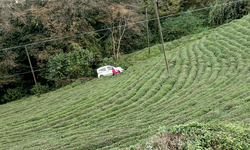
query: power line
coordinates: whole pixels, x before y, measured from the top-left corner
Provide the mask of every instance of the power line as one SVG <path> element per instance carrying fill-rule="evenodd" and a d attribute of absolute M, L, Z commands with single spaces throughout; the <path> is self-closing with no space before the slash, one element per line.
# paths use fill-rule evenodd
<path fill-rule="evenodd" d="M 35 70 L 33 71 L 36 72 L 47 70 L 58 67 L 64 67 L 66 66 L 78 64 L 79 63 L 74 63 L 76 64 L 68 64 L 46 68 Z M 225 4 L 221 4 L 209 7 L 204 8 L 191 11 L 184 12 L 182 13 L 176 14 L 174 15 L 179 15 L 181 14 L 193 12 L 206 9 L 209 9 L 213 7 L 221 6 L 226 4 L 230 4 L 228 3 L 223 3 Z M 7 76 L 0 77 L 0 79 L 13 77 L 14 76 L 23 75 L 25 74 L 32 73 L 32 71 L 27 71 L 29 72 L 25 72 L 11 75 Z M 124 54 L 126 54 L 139 51 L 146 49 L 144 48 L 139 50 L 133 51 L 131 51 L 123 53 Z M 105 58 L 111 57 L 112 55 L 104 57 L 103 57 L 91 60 L 92 61 Z M 244 0 L 241 0 L 232 2 L 230 3 L 235 3 L 243 1 L 246 1 Z M 91 32 L 95 33 L 93 32 L 99 32 L 100 30 L 95 30 L 97 31 L 91 31 L 84 34 L 86 34 Z M 186 40 L 182 40 L 181 42 L 177 42 L 179 43 L 187 41 L 190 41 L 190 39 Z M 162 18 L 171 17 L 171 15 L 168 16 L 160 17 L 162 20 Z M 102 30 L 106 30 L 108 29 L 117 28 L 115 27 L 111 27 L 113 28 L 101 29 Z M 76 35 L 72 36 L 64 37 L 61 38 L 75 37 Z M 244 27 L 240 27 L 236 29 L 233 30 L 238 30 L 240 28 L 246 28 Z M 155 20 L 153 19 L 149 19 L 149 21 Z M 143 22 L 147 22 L 148 20 L 144 21 L 140 21 Z M 30 43 L 34 45 L 36 44 L 32 43 Z M 19 46 L 17 47 L 21 47 L 23 46 Z M 44 41 L 41 42 L 44 43 Z M 125 26 L 127 25 L 122 25 Z M 56 39 L 51 39 L 54 40 Z M 174 16 L 173 14 L 172 16 Z M 120 26 L 116 26 L 118 27 Z M 249 27 L 248 25 L 247 27 Z M 179 39 L 178 41 L 180 41 Z M 173 41 L 172 43 L 174 43 Z M 27 45 L 29 45 L 28 43 Z M 86 61 L 88 61 L 87 59 Z"/>
<path fill-rule="evenodd" d="M 105 58 L 108 58 L 114 55 L 109 55 L 111 56 L 102 57 L 90 60 L 85 60 L 77 63 L 73 63 L 69 64 L 61 65 L 51 67 L 45 68 L 34 70 L 34 72 L 38 72 L 47 70 L 59 67 L 64 67 L 73 65 L 80 64 L 83 62 L 89 62 Z M 26 71 L 28 72 L 24 72 L 11 75 L 0 77 L 0 79 L 9 78 L 16 76 L 27 74 L 32 73 L 32 71 Z M 133 51 L 129 51 L 122 54 L 122 55 L 127 54 L 134 52 L 136 52 L 144 50 L 146 48 L 142 48 L 144 49 L 141 49 Z"/>
<path fill-rule="evenodd" d="M 171 43 L 176 44 L 174 43 L 179 43 L 188 41 L 192 41 L 190 39 L 192 38 L 188 39 L 189 40 L 178 40 L 178 42 L 170 41 Z M 229 30 L 230 31 L 237 30 L 242 28 L 246 28 L 250 27 L 250 26 L 245 26 L 247 27 L 239 27 L 235 29 Z M 208 33 L 210 34 L 206 35 L 207 36 L 211 35 L 213 33 Z M 216 28 L 214 31 L 218 30 L 220 28 Z M 182 42 L 179 42 L 180 41 Z M 205 35 L 204 35 L 204 36 L 205 36 Z"/>
<path fill-rule="evenodd" d="M 106 58 L 108 58 L 114 55 L 109 55 L 111 56 L 102 57 L 90 60 L 80 61 L 82 62 L 69 64 L 55 66 L 41 69 L 34 70 L 34 72 L 38 72 L 47 70 L 59 67 L 64 67 L 74 65 L 79 64 L 83 62 L 88 62 L 96 60 Z M 32 71 L 27 71 L 29 72 L 25 72 L 11 75 L 7 76 L 0 77 L 0 79 L 9 78 L 16 76 L 27 74 L 32 73 Z M 142 48 L 144 49 L 141 49 L 133 51 L 129 51 L 122 54 L 122 55 L 131 53 L 141 51 L 146 49 L 147 48 Z M 190 41 L 190 39 L 186 40 L 178 40 L 178 42 L 170 42 L 173 43 L 181 43 L 186 41 Z M 246 28 L 250 27 L 250 26 L 245 26 L 247 27 L 241 27 L 234 29 L 231 30 L 237 30 L 241 28 Z M 214 33 L 210 33 L 206 36 L 213 34 Z"/>
<path fill-rule="evenodd" d="M 149 21 L 153 21 L 157 19 L 159 19 L 157 18 L 152 18 L 154 19 L 150 19 L 133 23 L 127 24 L 122 25 L 108 28 L 92 31 L 81 33 L 70 36 L 63 37 L 51 39 L 50 40 L 46 40 L 32 43 L 13 47 L 0 49 L 0 51 L 2 51 L 14 49 L 21 48 L 26 46 L 30 46 L 40 44 L 54 41 L 66 39 L 76 37 L 80 35 L 85 35 L 109 30 L 123 27 L 130 26 L 134 25 L 139 24 L 145 23 Z M 164 16 L 159 18 L 160 19 L 168 18 L 169 17 L 178 16 L 178 15 L 190 13 L 199 11 L 204 10 L 210 9 L 216 7 L 220 7 L 220 6 L 232 4 L 241 2 L 246 1 L 250 1 L 248 0 L 236 0 L 238 1 L 229 2 L 216 5 L 193 10 L 191 11 L 187 11 L 176 14 Z"/>

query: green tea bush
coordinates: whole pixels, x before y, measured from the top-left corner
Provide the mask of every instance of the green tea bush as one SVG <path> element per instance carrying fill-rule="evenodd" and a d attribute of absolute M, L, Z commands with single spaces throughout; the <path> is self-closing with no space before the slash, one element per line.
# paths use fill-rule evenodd
<path fill-rule="evenodd" d="M 180 146 L 185 148 L 186 149 L 208 148 L 217 149 L 249 149 L 250 147 L 249 142 L 250 144 L 250 131 L 247 129 L 245 129 L 238 125 L 210 124 L 198 123 L 195 122 L 184 125 L 180 125 L 176 126 L 169 130 L 174 134 L 181 134 L 184 136 L 181 141 Z M 190 147 L 192 144 L 192 148 Z"/>
<path fill-rule="evenodd" d="M 73 87 L 71 85 L 67 85 L 65 86 L 60 89 L 61 91 L 71 89 Z"/>
<path fill-rule="evenodd" d="M 82 84 L 82 82 L 81 81 L 78 81 L 74 82 L 70 85 L 73 87 L 75 87 Z"/>
<path fill-rule="evenodd" d="M 44 85 L 41 85 L 41 83 L 37 83 L 39 90 L 40 94 L 43 94 L 49 92 L 50 88 L 48 84 Z M 37 89 L 35 84 L 32 89 L 31 88 L 30 92 L 32 95 L 36 95 L 37 93 Z"/>
<path fill-rule="evenodd" d="M 51 93 L 45 94 L 38 99 L 33 97 L 8 105 L 2 107 L 0 115 L 3 120 L 0 124 L 5 128 L 0 129 L 4 136 L 2 142 L 1 148 L 5 149 L 12 148 L 17 148 L 21 149 L 26 146 L 31 149 L 41 149 L 45 148 L 64 149 L 75 149 L 79 148 L 92 149 L 110 149 L 114 148 L 123 149 L 129 145 L 136 144 L 138 140 L 146 139 L 156 133 L 158 126 L 167 126 L 167 128 L 162 127 L 159 131 L 162 135 L 157 137 L 165 142 L 169 139 L 169 144 L 174 143 L 175 148 L 184 149 L 250 149 L 244 146 L 241 141 L 249 144 L 248 130 L 232 127 L 230 123 L 235 122 L 246 125 L 249 129 L 249 112 L 250 104 L 249 91 L 250 73 L 249 54 L 248 49 L 237 49 L 247 47 L 236 45 L 242 43 L 238 41 L 239 35 L 228 34 L 230 27 L 223 30 L 217 30 L 208 36 L 184 45 L 171 51 L 168 56 L 171 64 L 171 78 L 168 78 L 163 56 L 150 57 L 151 59 L 144 61 L 139 60 L 147 57 L 136 56 L 136 60 L 133 62 L 139 61 L 133 67 L 129 67 L 123 75 L 109 77 L 101 79 L 95 79 L 83 85 L 77 86 L 80 82 L 70 84 L 66 87 Z M 54 136 L 50 137 L 52 142 L 36 146 L 32 146 L 33 143 L 15 143 L 20 140 L 20 136 L 27 141 L 34 139 L 30 134 L 37 131 L 42 131 L 40 138 L 36 140 L 37 144 L 46 141 L 47 137 L 51 135 L 51 129 L 57 131 L 58 136 Z M 151 148 L 163 146 L 165 144 L 156 140 L 145 145 Z M 205 121 L 211 124 L 205 124 L 191 123 L 188 125 L 179 125 L 178 124 L 192 121 Z M 30 118 L 29 110 L 36 115 Z M 175 129 L 170 130 L 172 125 L 178 125 Z M 58 143 L 52 141 L 58 141 L 58 137 L 63 137 Z M 229 125 L 217 124 L 221 122 L 230 124 Z M 160 52 L 156 45 L 155 51 Z M 135 58 L 131 54 L 129 59 Z M 65 144 L 65 141 L 73 144 Z M 152 127 L 150 132 L 148 126 Z M 143 53 L 135 53 L 139 55 Z"/>
<path fill-rule="evenodd" d="M 175 126 L 168 130 L 165 126 L 159 127 L 157 134 L 151 141 L 146 144 L 137 145 L 137 149 L 143 149 L 147 147 L 151 147 L 154 149 L 160 149 L 164 148 L 170 149 L 195 150 L 199 149 L 218 150 L 230 149 L 245 150 L 250 149 L 250 130 L 246 129 L 239 125 L 229 124 L 209 124 L 193 122 L 192 123 L 184 124 Z"/>

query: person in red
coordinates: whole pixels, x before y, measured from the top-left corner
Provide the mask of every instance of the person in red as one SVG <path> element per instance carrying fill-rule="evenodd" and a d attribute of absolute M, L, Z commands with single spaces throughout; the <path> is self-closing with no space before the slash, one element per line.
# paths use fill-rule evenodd
<path fill-rule="evenodd" d="M 117 70 L 116 74 L 120 74 L 119 70 Z"/>
<path fill-rule="evenodd" d="M 116 69 L 112 68 L 112 71 L 113 75 L 118 74 L 120 74 L 119 70 L 117 71 L 114 70 Z"/>
<path fill-rule="evenodd" d="M 114 68 L 112 68 L 112 72 L 114 76 L 116 72 Z"/>

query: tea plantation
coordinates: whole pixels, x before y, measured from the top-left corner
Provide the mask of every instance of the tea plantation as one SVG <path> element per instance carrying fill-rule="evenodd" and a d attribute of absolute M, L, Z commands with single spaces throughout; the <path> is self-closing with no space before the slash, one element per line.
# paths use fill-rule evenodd
<path fill-rule="evenodd" d="M 219 124 L 235 124 L 232 126 L 242 126 L 246 128 L 250 127 L 250 16 L 245 16 L 243 19 L 234 21 L 228 24 L 222 26 L 187 44 L 182 44 L 167 52 L 171 71 L 171 78 L 168 78 L 163 55 L 161 53 L 149 59 L 137 63 L 127 69 L 123 74 L 99 79 L 95 79 L 84 84 L 77 84 L 77 82 L 55 91 L 43 95 L 39 98 L 34 96 L 0 106 L 0 149 L 12 149 L 16 150 L 25 149 L 87 149 L 122 149 L 130 147 L 131 145 L 142 144 L 142 140 L 147 140 L 154 136 L 158 131 L 159 127 L 165 126 L 167 131 L 174 126 L 192 122 L 207 123 L 214 125 Z M 160 51 L 158 46 L 154 46 L 150 51 Z M 145 54 L 147 50 L 141 52 L 137 52 L 136 55 Z"/>

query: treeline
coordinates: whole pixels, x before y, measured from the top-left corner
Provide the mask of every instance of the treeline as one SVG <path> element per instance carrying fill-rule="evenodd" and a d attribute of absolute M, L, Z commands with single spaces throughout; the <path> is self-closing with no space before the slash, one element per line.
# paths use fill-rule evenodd
<path fill-rule="evenodd" d="M 147 8 L 149 14 L 149 18 L 155 18 L 154 5 L 153 0 L 81 0 L 57 0 L 37 1 L 25 0 L 11 1 L 0 1 L 0 33 L 1 49 L 23 45 L 63 37 L 68 37 L 58 40 L 54 40 L 46 42 L 27 46 L 31 59 L 34 70 L 40 70 L 35 73 L 42 93 L 45 93 L 77 79 L 84 77 L 93 77 L 97 75 L 95 69 L 102 65 L 119 62 L 122 67 L 130 66 L 128 62 L 119 60 L 119 55 L 135 50 L 147 47 L 146 27 L 144 23 L 140 24 L 125 25 L 140 21 L 145 20 L 145 9 Z M 175 15 L 172 17 L 166 17 L 161 19 L 164 38 L 165 42 L 174 40 L 186 35 L 198 33 L 242 17 L 248 13 L 249 9 L 249 2 L 245 1 L 234 3 L 230 3 L 234 0 L 211 0 L 207 1 L 193 0 L 165 0 L 157 4 L 160 16 Z M 29 72 L 30 68 L 25 49 L 25 47 L 20 47 L 15 49 L 0 51 L 0 105 L 30 95 L 35 94 L 34 81 L 31 73 L 23 74 L 19 73 Z M 150 42 L 153 44 L 160 42 L 157 21 L 149 21 L 150 35 Z M 179 13 L 215 5 L 219 6 L 190 13 Z M 106 29 L 98 32 L 91 32 L 91 31 Z M 222 3 L 227 3 L 227 5 L 217 5 Z M 19 74 L 18 76 L 10 76 L 14 74 Z M 110 59 L 101 59 L 107 57 Z M 118 28 L 114 27 L 121 26 Z"/>

